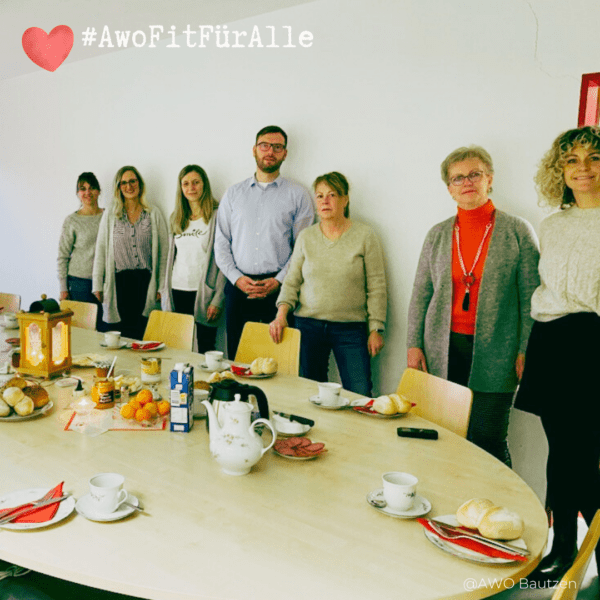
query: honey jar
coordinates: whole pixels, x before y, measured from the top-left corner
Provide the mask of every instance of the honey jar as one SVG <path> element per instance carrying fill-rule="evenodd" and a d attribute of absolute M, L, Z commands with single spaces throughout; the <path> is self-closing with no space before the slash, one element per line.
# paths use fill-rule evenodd
<path fill-rule="evenodd" d="M 94 385 L 92 388 L 92 399 L 96 404 L 96 409 L 104 409 L 113 408 L 115 401 L 115 395 L 114 380 L 111 378 L 108 379 L 104 378 L 95 378 Z"/>
<path fill-rule="evenodd" d="M 147 383 L 157 383 L 161 381 L 161 358 L 151 357 L 153 358 L 141 358 L 141 378 L 142 382 Z"/>

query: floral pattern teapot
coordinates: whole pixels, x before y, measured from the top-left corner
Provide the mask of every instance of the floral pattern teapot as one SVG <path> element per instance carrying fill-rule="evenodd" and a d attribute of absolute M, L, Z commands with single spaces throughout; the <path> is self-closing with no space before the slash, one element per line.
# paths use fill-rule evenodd
<path fill-rule="evenodd" d="M 277 435 L 274 428 L 268 419 L 260 418 L 251 423 L 252 405 L 247 402 L 243 402 L 240 395 L 236 393 L 234 402 L 223 403 L 222 410 L 223 424 L 220 425 L 219 420 L 210 402 L 206 400 L 202 402 L 206 407 L 208 416 L 210 432 L 210 452 L 221 467 L 224 473 L 231 475 L 245 475 L 273 445 Z M 255 431 L 256 424 L 264 424 L 272 431 L 272 439 L 269 445 L 265 447 L 261 438 Z"/>

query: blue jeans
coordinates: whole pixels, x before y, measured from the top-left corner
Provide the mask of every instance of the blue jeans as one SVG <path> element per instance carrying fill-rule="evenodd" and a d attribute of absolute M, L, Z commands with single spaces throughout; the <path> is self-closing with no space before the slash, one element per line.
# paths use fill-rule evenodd
<path fill-rule="evenodd" d="M 68 275 L 67 278 L 67 285 L 70 299 L 76 301 L 96 304 L 98 307 L 96 326 L 97 331 L 103 332 L 108 330 L 102 319 L 103 313 L 103 309 L 102 305 L 92 293 L 92 280 Z"/>
<path fill-rule="evenodd" d="M 341 378 L 343 387 L 348 390 L 365 396 L 370 397 L 372 388 L 370 358 L 367 345 L 368 339 L 367 323 L 361 322 L 333 322 L 310 318 L 295 316 L 295 326 L 301 333 L 300 366 L 301 376 L 317 381 L 324 382 L 328 380 L 328 366 L 330 353 L 333 351 Z"/>

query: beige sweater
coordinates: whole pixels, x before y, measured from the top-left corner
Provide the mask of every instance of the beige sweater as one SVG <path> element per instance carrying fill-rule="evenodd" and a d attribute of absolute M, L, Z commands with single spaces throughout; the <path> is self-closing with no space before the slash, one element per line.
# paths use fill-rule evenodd
<path fill-rule="evenodd" d="M 336 241 L 328 240 L 322 233 L 318 223 L 302 231 L 296 242 L 291 259 L 289 269 L 276 304 L 288 304 L 297 316 L 336 322 L 368 322 L 369 331 L 384 328 L 387 306 L 387 292 L 382 249 L 377 237 L 371 228 L 354 220 L 351 227 Z"/>
<path fill-rule="evenodd" d="M 573 206 L 565 210 L 552 214 L 543 221 L 540 227 L 541 256 L 539 266 L 541 283 L 534 293 L 532 299 L 532 317 L 538 321 L 547 322 L 575 312 L 594 312 L 600 315 L 600 208 L 581 209 Z"/>

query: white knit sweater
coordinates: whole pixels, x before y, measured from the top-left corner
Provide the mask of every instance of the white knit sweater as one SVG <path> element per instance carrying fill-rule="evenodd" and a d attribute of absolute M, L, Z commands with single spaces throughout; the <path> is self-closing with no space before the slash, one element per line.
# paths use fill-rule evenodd
<path fill-rule="evenodd" d="M 581 209 L 573 206 L 565 210 L 551 215 L 544 220 L 540 227 L 541 256 L 539 266 L 541 284 L 534 293 L 531 302 L 533 318 L 539 321 L 546 322 L 577 312 L 594 312 L 600 315 L 600 208 Z"/>

